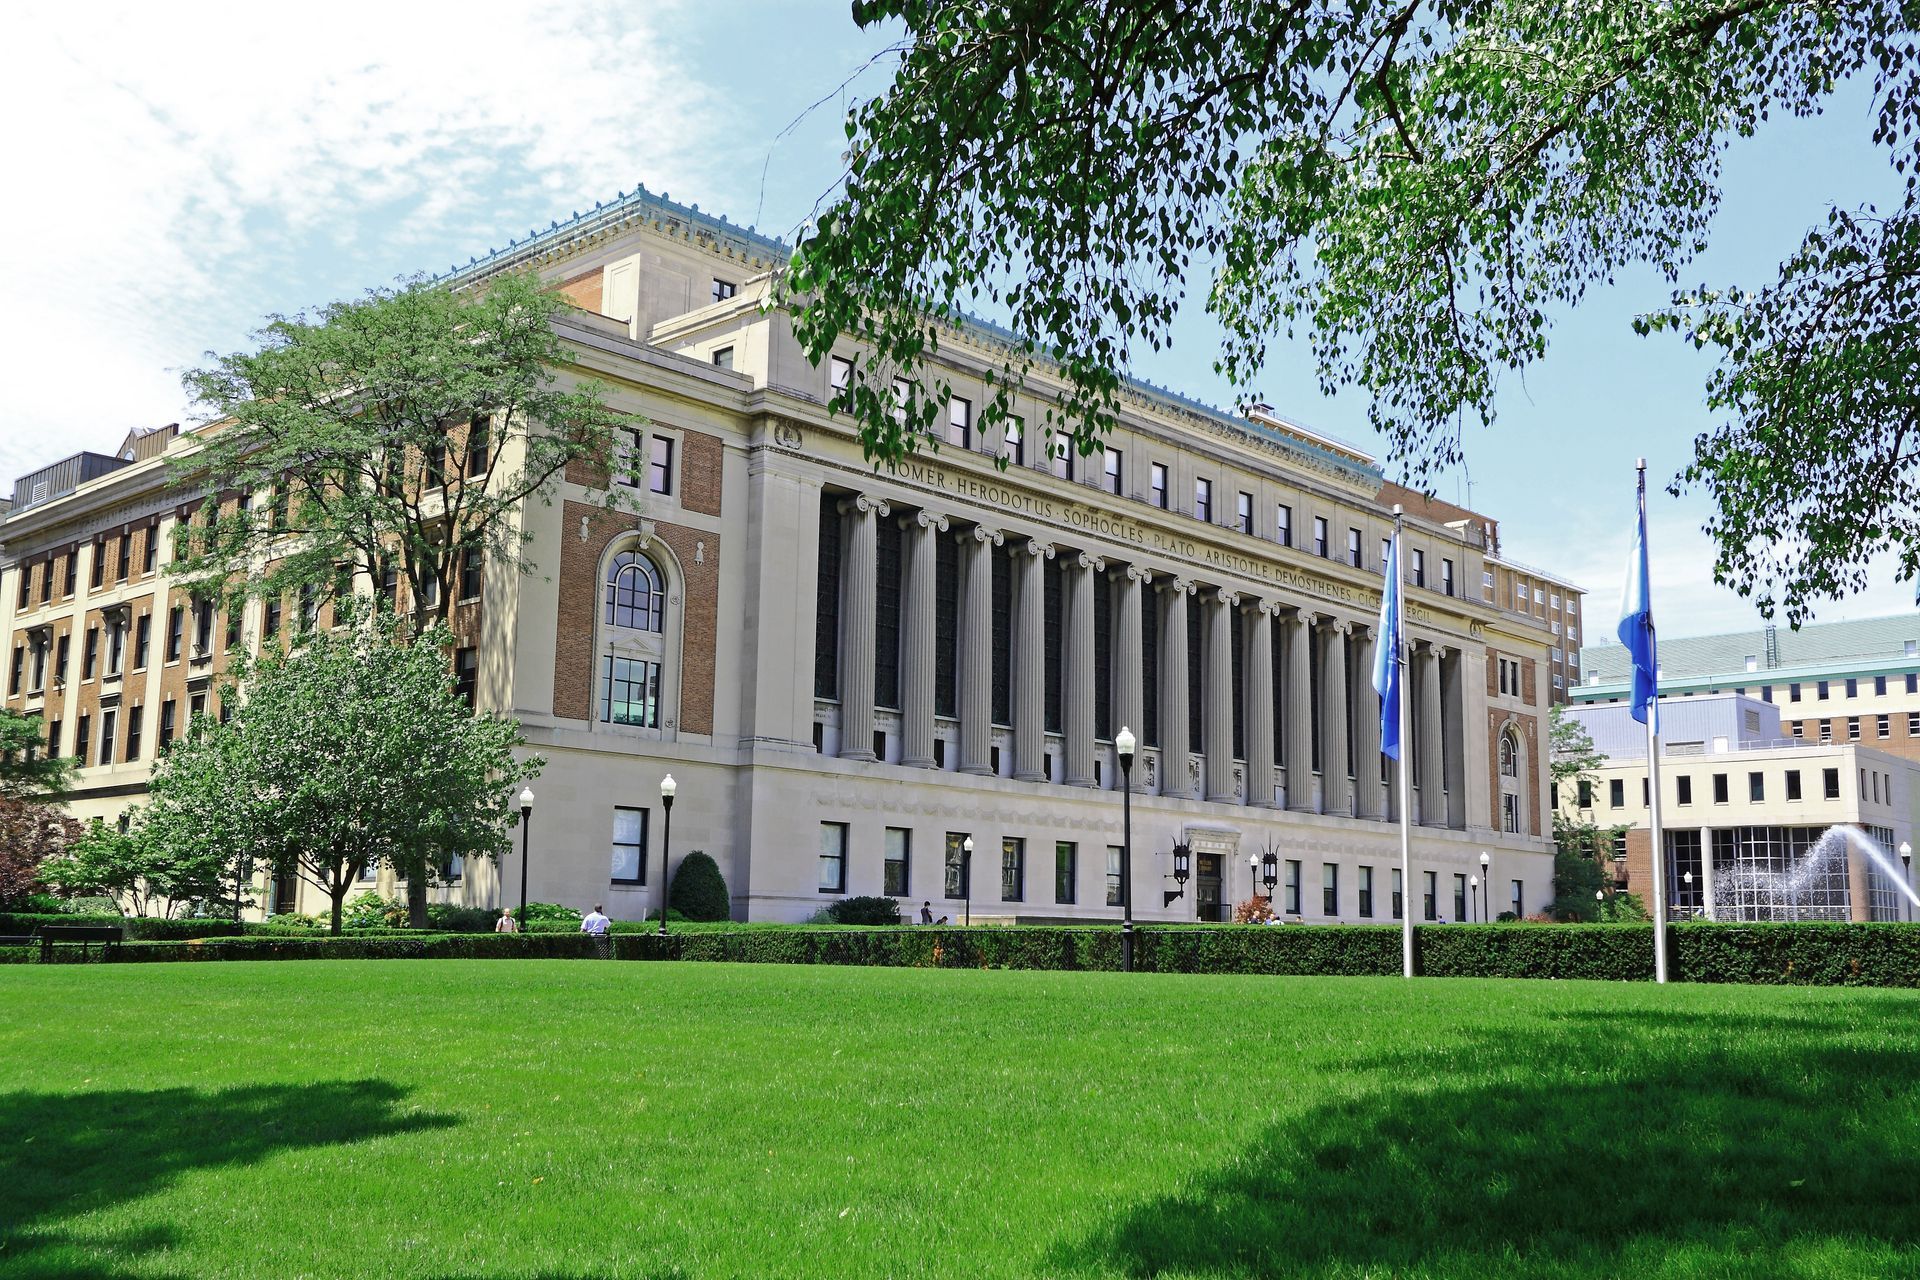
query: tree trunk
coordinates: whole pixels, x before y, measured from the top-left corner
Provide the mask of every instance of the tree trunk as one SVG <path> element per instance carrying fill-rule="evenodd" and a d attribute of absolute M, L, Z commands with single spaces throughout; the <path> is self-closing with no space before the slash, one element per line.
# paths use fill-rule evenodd
<path fill-rule="evenodd" d="M 342 932 L 342 915 L 344 898 L 350 886 L 351 881 L 338 881 L 328 887 L 331 901 L 330 924 L 330 935 L 339 936 Z"/>
<path fill-rule="evenodd" d="M 427 906 L 426 859 L 424 854 L 410 855 L 407 873 L 407 902 L 409 927 L 419 929 L 428 928 Z"/>

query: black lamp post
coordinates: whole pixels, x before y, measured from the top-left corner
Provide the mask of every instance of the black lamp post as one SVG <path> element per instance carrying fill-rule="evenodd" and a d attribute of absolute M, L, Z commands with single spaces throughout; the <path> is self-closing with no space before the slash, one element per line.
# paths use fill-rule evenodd
<path fill-rule="evenodd" d="M 1899 853 L 1902 859 L 1907 888 L 1911 891 L 1912 883 L 1911 861 L 1912 857 L 1912 845 L 1904 840 L 1899 847 Z M 1906 917 L 1909 923 L 1912 919 L 1912 907 L 1911 898 L 1906 901 Z"/>
<path fill-rule="evenodd" d="M 525 932 L 527 927 L 528 887 L 528 854 L 531 818 L 535 797 L 529 786 L 524 787 L 519 796 L 522 831 L 522 868 L 520 902 L 520 914 L 515 932 Z"/>
<path fill-rule="evenodd" d="M 1123 854 L 1121 872 L 1121 889 L 1123 912 L 1121 951 L 1123 972 L 1131 972 L 1133 967 L 1133 935 L 1131 879 L 1131 793 L 1130 776 L 1137 740 L 1130 728 L 1123 726 L 1115 738 L 1116 753 L 1122 777 L 1123 805 Z"/>
<path fill-rule="evenodd" d="M 1469 876 L 1469 883 L 1470 892 L 1469 897 L 1470 909 L 1473 914 L 1474 922 L 1478 922 L 1478 917 L 1480 905 L 1480 881 L 1478 876 Z"/>
<path fill-rule="evenodd" d="M 970 928 L 971 864 L 971 859 L 975 846 L 974 838 L 969 833 L 962 842 L 963 864 L 964 924 Z"/>
<path fill-rule="evenodd" d="M 1605 914 L 1605 907 L 1604 907 L 1606 895 L 1604 889 L 1597 889 L 1595 894 L 1598 907 L 1603 918 Z"/>
<path fill-rule="evenodd" d="M 1494 919 L 1491 910 L 1491 858 L 1489 852 L 1482 850 L 1479 859 L 1481 870 L 1481 887 L 1483 895 L 1482 920 L 1489 923 Z"/>
<path fill-rule="evenodd" d="M 1266 889 L 1266 895 L 1270 903 L 1279 878 L 1279 860 L 1277 854 L 1270 850 L 1262 856 L 1262 880 Z"/>
<path fill-rule="evenodd" d="M 1170 907 L 1173 902 L 1184 896 L 1184 886 L 1190 876 L 1191 860 L 1191 850 L 1187 844 L 1176 844 L 1173 848 L 1173 877 L 1177 886 L 1175 890 L 1163 892 L 1163 907 Z"/>
<path fill-rule="evenodd" d="M 664 815 L 664 827 L 662 845 L 662 870 L 661 874 L 662 900 L 659 934 L 663 939 L 668 935 L 668 877 L 671 829 L 671 815 L 677 784 L 669 773 L 663 779 L 660 785 L 660 792 Z"/>

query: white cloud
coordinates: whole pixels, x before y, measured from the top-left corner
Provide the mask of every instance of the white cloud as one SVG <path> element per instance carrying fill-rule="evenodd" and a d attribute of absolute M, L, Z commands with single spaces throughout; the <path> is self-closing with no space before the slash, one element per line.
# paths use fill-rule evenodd
<path fill-rule="evenodd" d="M 9 392 L 0 410 L 0 481 L 81 448 L 110 449 L 124 428 L 173 420 L 186 413 L 176 375 L 210 347 L 236 347 L 265 312 L 294 310 L 417 271 L 433 271 L 640 181 L 654 188 L 740 200 L 732 175 L 743 171 L 726 103 L 683 66 L 670 40 L 677 3 L 584 13 L 553 2 L 418 5 L 345 0 L 323 7 L 245 4 L 76 6 L 38 2 L 10 12 L 0 52 L 0 171 L 9 174 L 9 197 L 0 208 L 0 371 Z"/>

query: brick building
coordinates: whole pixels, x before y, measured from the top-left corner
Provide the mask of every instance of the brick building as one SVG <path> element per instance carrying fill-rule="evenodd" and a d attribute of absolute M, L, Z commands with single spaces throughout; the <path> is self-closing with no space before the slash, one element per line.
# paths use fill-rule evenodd
<path fill-rule="evenodd" d="M 1133 384 L 1105 454 L 1085 460 L 973 420 L 999 336 L 985 326 L 954 333 L 939 353 L 956 387 L 937 446 L 895 469 L 875 469 L 827 403 L 843 363 L 809 364 L 765 296 L 785 246 L 640 190 L 465 269 L 460 282 L 527 267 L 558 283 L 575 306 L 557 322 L 573 363 L 561 376 L 599 378 L 615 404 L 647 420 L 623 445 L 638 466 L 638 515 L 596 514 L 589 489 L 606 478 L 586 467 L 523 516 L 533 573 L 475 573 L 463 665 L 478 705 L 513 713 L 549 766 L 535 785 L 531 894 L 636 918 L 662 897 L 660 779 L 677 777 L 671 857 L 699 848 L 719 861 L 741 919 L 803 919 L 840 895 L 885 893 L 944 915 L 1012 919 L 1111 919 L 1119 915 L 1120 803 L 1113 739 L 1124 724 L 1142 740 L 1133 772 L 1136 917 L 1216 918 L 1253 890 L 1248 857 L 1273 849 L 1284 865 L 1283 909 L 1304 920 L 1393 920 L 1402 907 L 1446 917 L 1483 849 L 1495 850 L 1515 899 L 1538 911 L 1552 894 L 1544 724 L 1557 641 L 1548 618 L 1478 588 L 1499 567 L 1482 524 L 1409 511 L 1409 689 L 1415 729 L 1415 884 L 1399 884 L 1396 796 L 1378 750 L 1378 705 L 1368 680 L 1391 511 L 1372 457 L 1263 408 L 1236 418 L 1162 389 Z M 194 435 L 167 430 L 26 478 L 0 528 L 7 556 L 0 598 L 14 666 L 8 704 L 46 710 L 61 752 L 83 756 L 75 814 L 110 816 L 137 800 L 161 739 L 160 717 L 214 712 L 206 693 L 232 647 L 257 644 L 268 623 L 258 602 L 236 619 L 197 613 L 166 585 L 166 537 L 193 495 L 171 491 L 161 456 L 193 449 Z M 517 852 L 503 868 L 471 867 L 447 896 L 487 904 L 520 879 Z M 1176 841 L 1196 854 L 1185 896 L 1161 907 Z M 1025 423 L 1040 422 L 1044 378 L 1019 405 Z M 281 885 L 280 903 L 312 908 L 313 891 Z"/>

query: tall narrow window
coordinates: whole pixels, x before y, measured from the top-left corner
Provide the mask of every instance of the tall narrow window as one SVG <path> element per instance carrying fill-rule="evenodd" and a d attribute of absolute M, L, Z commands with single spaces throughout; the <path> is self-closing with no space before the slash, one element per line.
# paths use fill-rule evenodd
<path fill-rule="evenodd" d="M 948 406 L 948 419 L 947 442 L 961 448 L 966 448 L 971 446 L 972 422 L 971 403 L 967 400 L 958 396 L 950 398 Z"/>
<path fill-rule="evenodd" d="M 177 705 L 175 699 L 169 698 L 162 704 L 158 731 L 158 749 L 162 752 L 166 751 L 175 738 Z"/>
<path fill-rule="evenodd" d="M 117 711 L 113 708 L 106 708 L 101 713 L 101 730 L 97 763 L 101 765 L 107 765 L 113 762 L 116 739 L 116 729 Z"/>
<path fill-rule="evenodd" d="M 1051 437 L 1050 450 L 1050 473 L 1058 479 L 1069 480 L 1074 479 L 1074 452 L 1071 439 L 1063 434 L 1056 434 Z"/>
<path fill-rule="evenodd" d="M 127 709 L 126 738 L 124 757 L 128 762 L 138 762 L 141 758 L 143 718 L 143 705 L 135 704 Z"/>
<path fill-rule="evenodd" d="M 645 808 L 614 807 L 611 840 L 611 881 L 618 884 L 645 885 L 649 860 L 646 855 L 648 812 Z"/>
<path fill-rule="evenodd" d="M 1338 864 L 1329 862 L 1323 863 L 1322 914 L 1330 917 L 1337 916 L 1339 912 L 1338 891 Z"/>
<path fill-rule="evenodd" d="M 1430 922 L 1437 920 L 1437 872 L 1430 870 L 1423 873 L 1423 919 Z"/>
<path fill-rule="evenodd" d="M 1122 866 L 1124 855 L 1124 848 L 1117 846 L 1107 846 L 1106 855 L 1106 906 L 1123 906 L 1123 875 Z"/>
<path fill-rule="evenodd" d="M 846 889 L 846 870 L 848 846 L 848 826 L 844 823 L 822 822 L 820 828 L 817 887 L 821 892 L 844 893 Z"/>
<path fill-rule="evenodd" d="M 1073 904 L 1076 899 L 1075 892 L 1077 845 L 1072 842 L 1058 841 L 1055 846 L 1055 904 Z"/>
<path fill-rule="evenodd" d="M 1167 509 L 1169 505 L 1168 470 L 1165 464 L 1155 462 L 1150 464 L 1150 495 L 1153 505 L 1162 509 Z"/>
<path fill-rule="evenodd" d="M 648 473 L 648 486 L 651 492 L 663 495 L 672 494 L 672 480 L 674 440 L 669 436 L 656 435 L 651 438 Z"/>
<path fill-rule="evenodd" d="M 1002 901 L 1017 902 L 1024 900 L 1025 852 L 1025 840 L 1020 838 L 1005 837 L 1002 844 Z"/>
<path fill-rule="evenodd" d="M 1350 527 L 1347 533 L 1347 559 L 1350 566 L 1355 567 L 1360 567 L 1362 563 L 1363 552 L 1362 547 L 1362 530 Z"/>
<path fill-rule="evenodd" d="M 1443 594 L 1450 597 L 1455 595 L 1455 580 L 1454 561 L 1445 557 L 1442 561 L 1442 580 L 1441 589 Z"/>
<path fill-rule="evenodd" d="M 1302 863 L 1298 860 L 1287 860 L 1285 865 L 1284 898 L 1286 914 L 1301 915 L 1302 879 Z"/>
<path fill-rule="evenodd" d="M 1021 419 L 1010 417 L 1004 423 L 1002 441 L 1002 456 L 1012 465 L 1025 465 L 1026 459 L 1024 445 L 1024 424 Z"/>
<path fill-rule="evenodd" d="M 971 869 L 963 845 L 968 836 L 961 832 L 946 832 L 944 848 L 944 896 L 950 899 L 960 899 L 968 896 L 968 877 Z"/>
<path fill-rule="evenodd" d="M 96 625 L 88 627 L 83 655 L 83 680 L 90 680 L 94 677 L 99 655 L 100 628 Z"/>
<path fill-rule="evenodd" d="M 1195 478 L 1194 517 L 1210 523 L 1212 515 L 1212 481 L 1205 478 Z"/>
<path fill-rule="evenodd" d="M 475 708 L 477 695 L 477 647 L 463 647 L 456 650 L 455 673 L 455 693 L 469 709 Z"/>
<path fill-rule="evenodd" d="M 116 576 L 118 581 L 125 582 L 131 575 L 131 560 L 132 538 L 131 530 L 123 530 L 117 540 L 117 553 Z"/>
<path fill-rule="evenodd" d="M 1122 494 L 1123 480 L 1123 456 L 1122 451 L 1112 448 L 1105 449 L 1104 464 L 1105 487 L 1108 492 L 1117 495 Z"/>
<path fill-rule="evenodd" d="M 1322 558 L 1328 558 L 1330 554 L 1328 523 L 1327 519 L 1323 517 L 1314 517 L 1313 522 L 1313 553 Z"/>
<path fill-rule="evenodd" d="M 1403 873 L 1400 868 L 1393 868 L 1391 875 L 1391 902 L 1392 918 L 1396 920 L 1402 919 L 1404 915 L 1404 892 Z"/>
<path fill-rule="evenodd" d="M 883 894 L 894 897 L 903 897 L 910 892 L 909 869 L 910 865 L 911 831 L 905 828 L 887 827 L 885 833 L 883 880 Z"/>
<path fill-rule="evenodd" d="M 1358 867 L 1358 916 L 1364 919 L 1374 918 L 1374 869 L 1371 865 Z"/>
<path fill-rule="evenodd" d="M 152 615 L 144 613 L 136 621 L 133 665 L 134 669 L 144 669 L 148 663 Z"/>
<path fill-rule="evenodd" d="M 170 609 L 168 620 L 168 629 L 165 650 L 165 660 L 169 662 L 176 661 L 180 657 L 183 639 L 184 616 L 182 606 L 176 605 Z M 91 658 L 87 663 L 87 675 L 91 675 Z M 90 632 L 89 649 L 92 643 Z"/>
<path fill-rule="evenodd" d="M 1467 875 L 1463 873 L 1454 873 L 1452 877 L 1453 884 L 1454 922 L 1459 923 L 1466 920 L 1468 914 L 1467 897 Z"/>
<path fill-rule="evenodd" d="M 1424 551 L 1420 549 L 1413 549 L 1411 561 L 1413 585 L 1424 588 L 1426 586 L 1425 561 Z"/>
<path fill-rule="evenodd" d="M 466 453 L 466 476 L 479 477 L 486 473 L 490 460 L 490 418 L 486 415 L 476 415 L 469 420 Z"/>
<path fill-rule="evenodd" d="M 1275 539 L 1280 545 L 1289 547 L 1293 546 L 1292 507 L 1286 504 L 1276 504 L 1276 520 Z"/>
<path fill-rule="evenodd" d="M 1254 531 L 1253 526 L 1253 499 L 1251 493 L 1242 491 L 1237 494 L 1236 505 L 1236 524 L 1240 532 L 1251 535 Z"/>

